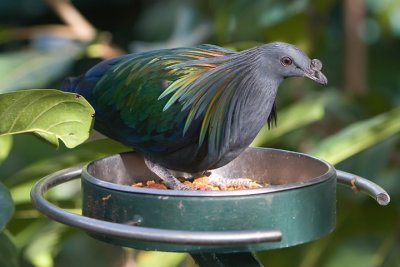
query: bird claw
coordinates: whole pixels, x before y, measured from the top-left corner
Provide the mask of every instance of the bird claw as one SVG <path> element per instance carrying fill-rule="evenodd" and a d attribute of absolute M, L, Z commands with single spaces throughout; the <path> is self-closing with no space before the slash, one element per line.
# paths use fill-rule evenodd
<path fill-rule="evenodd" d="M 193 185 L 189 186 L 183 183 L 173 176 L 169 170 L 145 158 L 145 162 L 148 168 L 162 179 L 167 187 L 174 190 L 189 191 L 204 190 L 204 188 L 200 186 Z M 232 187 L 243 189 L 252 189 L 259 188 L 263 187 L 263 186 L 250 179 L 246 178 L 229 179 L 222 177 L 219 175 L 209 171 L 204 173 L 204 175 L 208 176 L 208 182 L 213 185 L 218 187 L 222 190 Z"/>
<path fill-rule="evenodd" d="M 149 169 L 161 178 L 169 189 L 186 191 L 193 190 L 198 190 L 195 188 L 193 188 L 183 184 L 175 177 L 171 174 L 169 170 L 145 158 L 145 163 Z"/>

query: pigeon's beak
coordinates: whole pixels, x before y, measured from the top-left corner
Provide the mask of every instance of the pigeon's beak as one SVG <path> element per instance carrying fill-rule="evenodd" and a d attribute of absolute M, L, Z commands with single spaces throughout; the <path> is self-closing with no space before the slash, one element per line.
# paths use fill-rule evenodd
<path fill-rule="evenodd" d="M 310 67 L 305 70 L 304 72 L 304 76 L 307 77 L 316 82 L 323 85 L 327 85 L 328 82 L 326 76 L 321 72 L 322 66 L 322 62 L 317 59 L 312 59 L 311 62 Z"/>

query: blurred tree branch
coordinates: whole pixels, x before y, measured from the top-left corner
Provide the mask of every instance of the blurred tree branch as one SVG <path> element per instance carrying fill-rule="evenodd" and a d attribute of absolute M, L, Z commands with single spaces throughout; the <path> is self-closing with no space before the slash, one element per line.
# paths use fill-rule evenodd
<path fill-rule="evenodd" d="M 344 85 L 345 91 L 351 94 L 360 94 L 366 91 L 367 87 L 366 77 L 367 59 L 366 46 L 361 39 L 359 33 L 359 28 L 365 16 L 365 4 L 364 0 L 343 0 L 344 26 L 345 57 L 345 83 Z"/>
<path fill-rule="evenodd" d="M 17 28 L 13 34 L 12 38 L 20 40 L 32 38 L 32 36 L 38 35 L 43 33 L 50 34 L 56 36 L 64 37 L 72 39 L 77 39 L 76 33 L 75 32 L 70 26 L 60 25 L 39 25 L 37 26 L 27 27 Z"/>
<path fill-rule="evenodd" d="M 93 40 L 96 34 L 96 30 L 91 23 L 89 23 L 71 3 L 67 0 L 45 0 L 48 4 L 58 15 L 71 29 L 75 34 L 77 38 L 83 41 L 89 41 Z"/>
<path fill-rule="evenodd" d="M 16 29 L 12 37 L 14 39 L 29 39 L 37 35 L 44 34 L 78 40 L 86 43 L 95 42 L 89 49 L 89 54 L 95 57 L 108 58 L 114 57 L 125 53 L 123 50 L 117 47 L 112 44 L 112 37 L 110 33 L 106 32 L 101 32 L 97 34 L 97 29 L 67 0 L 45 0 L 48 4 L 66 25 L 40 25 L 29 27 L 25 27 Z"/>

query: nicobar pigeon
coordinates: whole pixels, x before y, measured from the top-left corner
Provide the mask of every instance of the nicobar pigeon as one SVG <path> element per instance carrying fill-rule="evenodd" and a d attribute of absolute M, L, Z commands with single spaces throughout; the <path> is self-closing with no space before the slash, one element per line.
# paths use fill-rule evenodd
<path fill-rule="evenodd" d="M 277 116 L 275 100 L 279 85 L 285 78 L 300 76 L 306 77 L 323 85 L 327 85 L 327 79 L 321 71 L 322 63 L 316 59 L 311 59 L 296 46 L 281 42 L 274 42 L 237 52 L 213 45 L 202 45 L 191 47 L 168 49 L 125 55 L 103 61 L 93 67 L 82 76 L 65 79 L 62 90 L 79 94 L 86 98 L 95 110 L 95 119 L 94 128 L 103 134 L 133 148 L 144 156 L 146 165 L 163 180 L 169 188 L 181 190 L 189 189 L 174 176 L 175 171 L 192 174 L 201 173 L 223 166 L 233 160 L 248 147 L 264 124 L 275 125 Z M 221 178 L 214 181 L 229 184 L 229 180 L 238 180 Z"/>

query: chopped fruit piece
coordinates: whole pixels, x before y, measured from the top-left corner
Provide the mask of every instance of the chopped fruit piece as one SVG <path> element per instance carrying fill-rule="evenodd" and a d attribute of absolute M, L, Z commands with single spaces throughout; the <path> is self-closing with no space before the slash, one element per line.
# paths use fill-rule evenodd
<path fill-rule="evenodd" d="M 237 186 L 217 186 L 211 183 L 210 182 L 207 176 L 202 176 L 191 180 L 179 179 L 184 185 L 193 188 L 193 190 L 209 191 L 213 190 L 216 191 L 222 190 L 220 191 L 227 190 L 238 190 L 253 189 L 260 188 L 261 185 L 255 182 L 249 184 L 245 186 L 241 185 Z M 150 180 L 148 181 L 140 182 L 132 184 L 131 187 L 147 188 L 164 189 L 168 189 L 162 180 Z M 269 185 L 262 185 L 263 188 Z"/>

